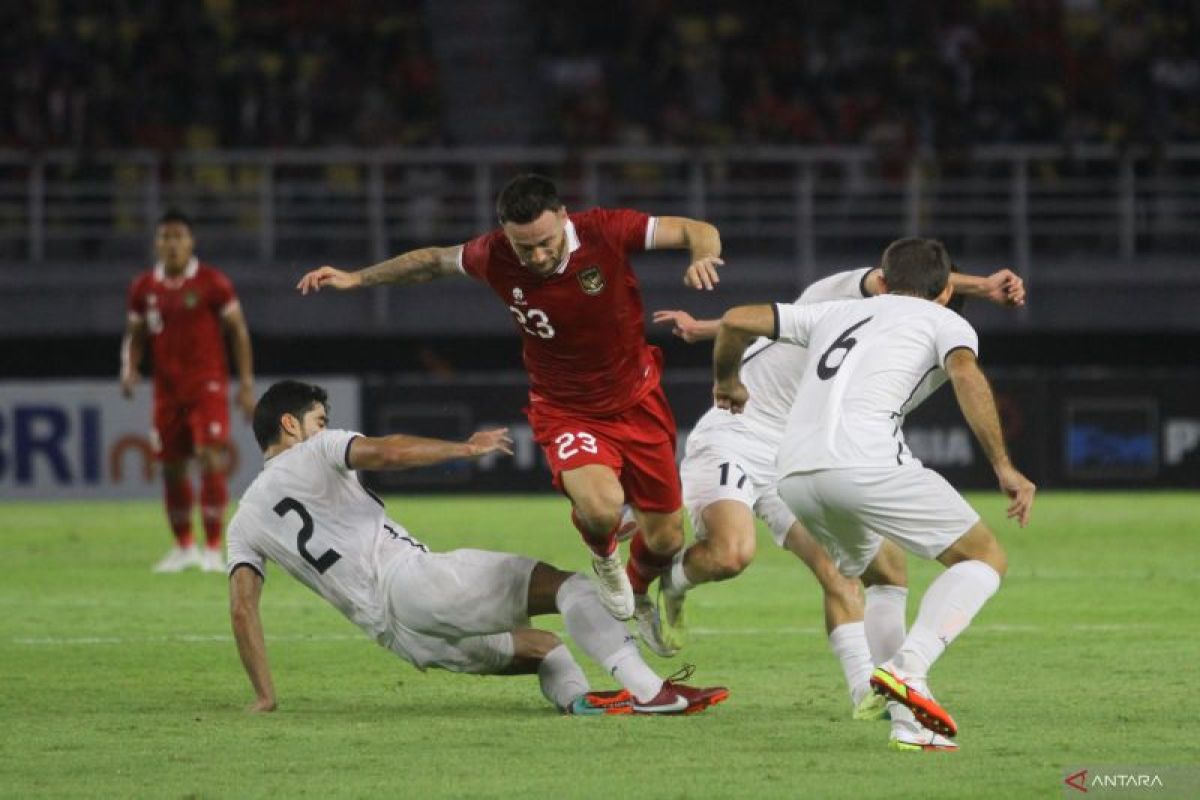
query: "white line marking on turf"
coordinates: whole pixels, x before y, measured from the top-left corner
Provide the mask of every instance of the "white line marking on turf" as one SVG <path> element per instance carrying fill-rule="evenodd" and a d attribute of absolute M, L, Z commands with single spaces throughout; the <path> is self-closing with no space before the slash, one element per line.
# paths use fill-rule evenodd
<path fill-rule="evenodd" d="M 165 643 L 202 644 L 233 642 L 232 636 L 227 634 L 175 634 L 158 636 L 107 637 L 95 636 L 67 637 L 15 637 L 11 640 L 15 645 L 34 646 L 84 646 Z M 971 626 L 970 631 L 982 634 L 1034 633 L 1059 631 L 1069 633 L 1088 633 L 1145 630 L 1164 626 L 1151 623 L 1104 623 L 1071 625 L 997 624 Z M 824 628 L 813 626 L 807 627 L 787 626 L 775 628 L 721 628 L 701 627 L 691 629 L 691 633 L 700 636 L 770 636 L 789 635 L 802 636 L 825 635 Z M 267 635 L 268 642 L 324 642 L 357 641 L 366 638 L 364 634 L 329 634 L 307 635 Z"/>

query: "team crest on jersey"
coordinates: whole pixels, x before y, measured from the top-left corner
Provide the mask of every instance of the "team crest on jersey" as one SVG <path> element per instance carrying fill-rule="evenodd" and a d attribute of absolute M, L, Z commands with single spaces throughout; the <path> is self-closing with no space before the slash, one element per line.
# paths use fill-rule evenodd
<path fill-rule="evenodd" d="M 593 265 L 581 271 L 577 276 L 580 284 L 585 294 L 592 295 L 596 295 L 602 292 L 606 285 L 603 274 L 598 266 Z"/>
<path fill-rule="evenodd" d="M 194 292 L 190 291 L 184 294 L 184 304 L 185 308 L 190 309 L 195 308 L 198 303 L 198 295 Z"/>
<path fill-rule="evenodd" d="M 514 287 L 512 291 L 513 304 L 518 305 L 527 305 L 522 288 Z"/>

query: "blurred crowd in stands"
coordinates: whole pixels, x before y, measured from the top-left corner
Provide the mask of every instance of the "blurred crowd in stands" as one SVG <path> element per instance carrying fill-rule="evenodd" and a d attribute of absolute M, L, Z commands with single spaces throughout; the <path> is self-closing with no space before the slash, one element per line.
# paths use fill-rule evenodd
<path fill-rule="evenodd" d="M 855 2 L 760 0 L 613 0 L 540 4 L 531 0 L 475 0 L 527 3 L 529 84 L 546 111 L 534 142 L 575 145 L 866 144 L 897 155 L 933 148 L 943 151 L 980 143 L 1035 142 L 1152 143 L 1200 140 L 1200 0 L 859 0 Z M 0 147 L 32 148 L 410 146 L 455 143 L 442 121 L 441 109 L 454 101 L 440 87 L 436 40 L 421 0 L 115 0 L 102 4 L 77 0 L 15 0 L 0 7 L 0 107 Z"/>

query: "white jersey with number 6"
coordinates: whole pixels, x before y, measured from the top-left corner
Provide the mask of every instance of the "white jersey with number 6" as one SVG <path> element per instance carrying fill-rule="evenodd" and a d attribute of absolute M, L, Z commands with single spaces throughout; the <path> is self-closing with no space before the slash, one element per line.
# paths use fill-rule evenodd
<path fill-rule="evenodd" d="M 385 515 L 383 502 L 363 487 L 348 463 L 349 445 L 360 434 L 341 430 L 325 430 L 269 459 L 243 496 L 228 529 L 228 572 L 246 564 L 265 577 L 265 562 L 270 559 L 322 597 L 379 642 L 387 629 L 387 601 L 383 584 L 384 573 L 394 560 L 427 550 L 400 526 Z"/>
<path fill-rule="evenodd" d="M 948 354 L 959 347 L 978 352 L 978 338 L 973 328 L 962 317 L 934 302 L 914 297 L 889 294 L 866 299 L 799 306 L 777 304 L 778 340 L 808 347 L 808 356 L 777 459 L 778 475 L 826 469 L 893 466 L 917 462 L 905 443 L 902 428 L 905 416 L 947 379 L 943 367 Z"/>

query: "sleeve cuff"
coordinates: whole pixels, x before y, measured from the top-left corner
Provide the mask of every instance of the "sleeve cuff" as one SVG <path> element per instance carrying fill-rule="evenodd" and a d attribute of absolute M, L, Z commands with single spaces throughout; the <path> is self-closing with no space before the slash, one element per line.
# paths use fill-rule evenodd
<path fill-rule="evenodd" d="M 265 574 L 259 567 L 249 562 L 242 561 L 235 564 L 228 570 L 228 574 L 231 576 L 239 569 L 243 568 L 248 568 L 255 572 L 260 578 L 265 581 Z"/>
<path fill-rule="evenodd" d="M 356 439 L 361 438 L 357 435 L 353 436 L 347 441 L 344 453 L 344 464 L 347 470 L 353 471 L 353 468 L 350 463 L 350 454 L 352 445 Z"/>
<path fill-rule="evenodd" d="M 773 315 L 773 327 L 771 336 L 769 338 L 773 340 L 778 340 L 780 333 L 780 315 L 779 304 L 771 304 L 771 308 Z"/>
<path fill-rule="evenodd" d="M 978 359 L 978 354 L 976 350 L 967 345 L 957 345 L 948 349 L 942 358 L 942 362 L 943 368 L 951 354 L 959 350 L 966 350 L 972 353 Z"/>
<path fill-rule="evenodd" d="M 654 239 L 658 224 L 658 217 L 650 216 L 647 222 L 644 246 L 644 250 L 649 251 L 654 249 Z"/>

